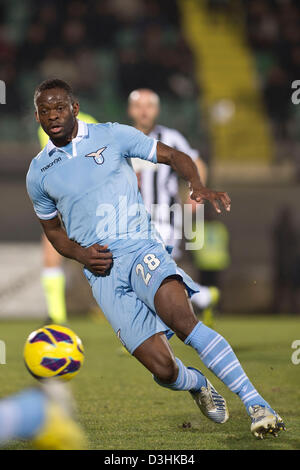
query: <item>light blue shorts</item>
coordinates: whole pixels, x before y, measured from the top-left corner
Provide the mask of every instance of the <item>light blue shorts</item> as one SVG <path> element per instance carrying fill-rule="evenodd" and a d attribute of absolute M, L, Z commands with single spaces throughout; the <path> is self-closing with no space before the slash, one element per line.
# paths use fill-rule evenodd
<path fill-rule="evenodd" d="M 181 277 L 186 287 L 189 296 L 199 291 L 196 283 L 182 270 L 176 264 L 162 244 L 151 241 L 145 241 L 142 248 L 114 259 L 113 266 L 108 276 L 96 276 L 84 268 L 84 273 L 90 284 L 94 297 L 122 343 L 131 354 L 147 339 L 156 333 L 164 332 L 168 335 L 172 332 L 157 315 L 154 305 L 154 297 L 163 280 L 169 276 L 174 275 Z"/>

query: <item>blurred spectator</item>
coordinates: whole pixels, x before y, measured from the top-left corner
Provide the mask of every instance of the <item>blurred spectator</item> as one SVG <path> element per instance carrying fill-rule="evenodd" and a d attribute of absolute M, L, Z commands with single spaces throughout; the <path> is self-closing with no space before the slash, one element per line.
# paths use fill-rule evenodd
<path fill-rule="evenodd" d="M 222 23 L 225 17 L 227 22 L 228 21 L 233 23 L 240 18 L 239 8 L 240 6 L 239 0 L 206 0 L 206 6 L 209 12 L 211 17 L 211 21 L 216 24 L 220 21 Z"/>
<path fill-rule="evenodd" d="M 66 8 L 67 13 L 66 13 L 68 18 L 73 19 L 84 22 L 85 23 L 89 20 L 88 13 L 89 7 L 89 3 L 88 1 L 74 0 L 68 2 Z M 99 4 L 103 2 L 98 2 Z"/>
<path fill-rule="evenodd" d="M 77 52 L 74 58 L 77 71 L 83 69 L 84 73 L 77 74 L 77 79 L 74 85 L 75 90 L 82 95 L 83 93 L 92 96 L 96 88 L 96 87 L 100 85 L 99 76 L 100 78 L 100 71 L 98 71 L 96 66 L 95 59 L 93 51 L 89 48 L 85 47 L 81 47 Z"/>
<path fill-rule="evenodd" d="M 46 54 L 45 59 L 41 62 L 40 66 L 41 78 L 44 79 L 51 77 L 59 77 L 64 80 L 73 84 L 75 84 L 79 74 L 76 66 L 72 57 L 68 56 L 62 48 L 58 47 L 52 49 Z"/>
<path fill-rule="evenodd" d="M 108 48 L 112 47 L 115 35 L 118 30 L 120 26 L 119 20 L 114 13 L 112 7 L 110 0 L 103 0 L 100 2 L 96 0 L 90 9 L 90 14 L 88 26 L 88 32 L 92 46 L 95 47 L 104 47 Z"/>
<path fill-rule="evenodd" d="M 212 209 L 206 206 L 205 209 L 204 234 L 204 244 L 202 248 L 198 250 L 192 250 L 191 253 L 195 265 L 199 271 L 199 277 L 198 281 L 201 285 L 208 286 L 214 286 L 220 288 L 222 283 L 221 273 L 230 266 L 231 259 L 230 261 L 229 242 L 229 232 L 225 224 L 218 219 L 213 214 Z M 197 225 L 195 228 L 197 232 Z"/>
<path fill-rule="evenodd" d="M 1 26 L 4 22 L 5 14 L 5 9 L 3 4 L 0 4 L 0 24 Z"/>
<path fill-rule="evenodd" d="M 272 233 L 274 254 L 274 275 L 273 304 L 272 311 L 279 313 L 292 313 L 299 312 L 299 305 L 298 298 L 300 287 L 300 234 L 297 229 L 292 211 L 289 207 L 283 207 L 279 213 L 275 222 Z"/>
<path fill-rule="evenodd" d="M 18 66 L 22 70 L 30 70 L 34 67 L 43 59 L 45 52 L 45 44 L 50 42 L 47 39 L 47 30 L 42 24 L 37 22 L 30 25 L 28 29 L 27 36 L 19 50 L 18 59 Z"/>
<path fill-rule="evenodd" d="M 14 59 L 15 57 L 16 50 L 14 45 L 7 39 L 7 32 L 5 26 L 0 26 L 0 64 L 4 62 L 10 61 Z"/>
<path fill-rule="evenodd" d="M 86 30 L 87 28 L 83 21 L 75 19 L 70 19 L 64 24 L 62 29 L 61 36 L 61 41 L 65 51 L 68 54 L 72 54 L 76 53 L 81 46 L 84 45 L 89 46 L 89 39 Z"/>
<path fill-rule="evenodd" d="M 82 48 L 78 49 L 77 53 L 70 57 L 62 48 L 56 48 L 50 50 L 45 59 L 40 65 L 40 69 L 41 77 L 44 79 L 51 77 L 59 77 L 64 80 L 71 83 L 76 93 L 84 93 L 87 91 L 90 96 L 92 96 L 94 88 L 97 83 L 98 76 L 93 55 L 89 49 Z M 84 73 L 78 73 L 79 70 L 84 70 Z"/>
<path fill-rule="evenodd" d="M 111 11 L 116 15 L 120 22 L 124 24 L 129 23 L 127 24 L 135 23 L 136 19 L 144 15 L 145 11 L 145 2 L 141 2 L 140 0 L 110 0 Z"/>
<path fill-rule="evenodd" d="M 289 131 L 289 122 L 291 115 L 291 109 L 292 105 L 291 100 L 291 85 L 286 71 L 276 65 L 271 68 L 268 74 L 264 88 L 264 94 L 267 110 L 272 119 L 274 135 L 281 145 L 285 143 L 288 144 L 290 138 Z M 279 151 L 276 160 L 280 160 L 280 153 Z M 283 151 L 283 153 L 286 159 L 286 156 Z"/>

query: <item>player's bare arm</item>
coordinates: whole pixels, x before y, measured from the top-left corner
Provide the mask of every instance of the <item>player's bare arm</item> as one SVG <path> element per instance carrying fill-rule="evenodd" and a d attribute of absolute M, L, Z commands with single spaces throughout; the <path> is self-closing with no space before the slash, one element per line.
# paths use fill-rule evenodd
<path fill-rule="evenodd" d="M 191 193 L 191 199 L 195 200 L 196 202 L 201 203 L 207 200 L 212 204 L 217 212 L 220 213 L 221 211 L 219 204 L 220 201 L 227 211 L 230 211 L 231 200 L 226 192 L 215 191 L 203 186 L 197 167 L 191 158 L 186 154 L 168 146 L 158 141 L 157 148 L 157 162 L 169 165 L 176 171 L 179 176 L 189 182 Z"/>
<path fill-rule="evenodd" d="M 201 160 L 203 159 L 199 157 L 195 160 L 194 161 L 196 166 L 198 170 L 201 180 L 201 181 L 205 186 L 207 179 L 207 166 L 203 160 Z"/>
<path fill-rule="evenodd" d="M 103 275 L 111 268 L 112 262 L 112 253 L 108 251 L 107 245 L 103 246 L 95 244 L 87 248 L 82 247 L 77 243 L 69 239 L 58 217 L 56 217 L 50 220 L 45 220 L 39 219 L 41 224 L 48 239 L 57 251 L 63 256 L 67 258 L 73 259 L 84 265 L 88 269 L 92 272 L 98 275 Z"/>

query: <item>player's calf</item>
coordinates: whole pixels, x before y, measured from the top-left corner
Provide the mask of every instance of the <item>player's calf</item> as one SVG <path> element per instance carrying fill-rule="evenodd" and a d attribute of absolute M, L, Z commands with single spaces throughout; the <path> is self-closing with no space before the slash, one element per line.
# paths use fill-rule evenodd
<path fill-rule="evenodd" d="M 175 382 L 178 376 L 178 375 L 179 370 L 176 361 L 171 358 L 170 359 L 165 361 L 164 363 L 160 362 L 153 365 L 153 374 L 156 379 L 161 383 L 167 384 L 171 384 Z"/>
<path fill-rule="evenodd" d="M 178 374 L 178 366 L 173 353 L 164 334 L 160 333 L 154 335 L 149 338 L 136 349 L 133 354 L 161 383 L 169 384 L 176 381 Z"/>

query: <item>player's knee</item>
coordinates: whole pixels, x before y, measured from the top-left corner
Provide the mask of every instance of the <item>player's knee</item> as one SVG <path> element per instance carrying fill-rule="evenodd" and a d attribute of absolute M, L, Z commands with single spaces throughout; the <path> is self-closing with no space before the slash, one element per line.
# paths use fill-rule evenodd
<path fill-rule="evenodd" d="M 162 383 L 169 384 L 173 383 L 176 381 L 178 374 L 178 366 L 174 358 L 168 358 L 158 365 L 157 366 L 155 371 L 154 374 L 158 381 Z"/>
<path fill-rule="evenodd" d="M 174 327 L 174 331 L 176 335 L 183 343 L 190 334 L 198 323 L 199 322 L 196 318 L 190 317 L 186 317 L 186 320 L 182 323 L 177 324 L 175 328 Z"/>

